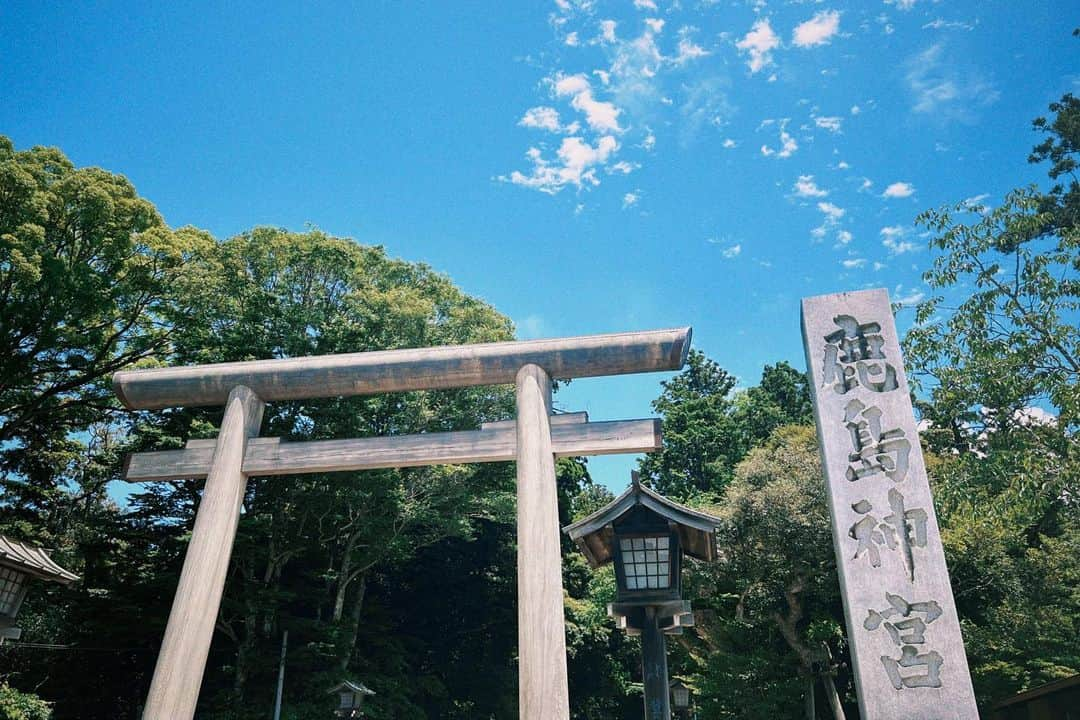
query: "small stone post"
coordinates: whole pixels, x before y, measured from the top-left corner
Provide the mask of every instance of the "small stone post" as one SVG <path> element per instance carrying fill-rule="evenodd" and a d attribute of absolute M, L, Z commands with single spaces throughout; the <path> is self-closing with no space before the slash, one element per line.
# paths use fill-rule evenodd
<path fill-rule="evenodd" d="M 832 524 L 834 543 L 862 720 L 973 720 L 979 718 L 910 398 L 910 393 L 887 291 L 880 289 L 807 298 L 802 301 L 802 323 L 808 370 Z"/>

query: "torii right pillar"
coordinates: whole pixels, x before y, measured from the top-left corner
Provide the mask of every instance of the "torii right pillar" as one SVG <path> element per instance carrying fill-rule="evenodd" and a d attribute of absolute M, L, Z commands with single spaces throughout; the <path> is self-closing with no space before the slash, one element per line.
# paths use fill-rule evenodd
<path fill-rule="evenodd" d="M 807 363 L 860 712 L 862 720 L 974 720 L 979 717 L 912 407 L 909 389 L 887 290 L 878 289 L 802 299 L 802 323 Z"/>

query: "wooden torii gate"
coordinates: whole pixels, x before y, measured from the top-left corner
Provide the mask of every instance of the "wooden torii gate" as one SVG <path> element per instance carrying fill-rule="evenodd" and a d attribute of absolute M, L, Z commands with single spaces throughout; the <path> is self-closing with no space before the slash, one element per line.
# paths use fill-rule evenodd
<path fill-rule="evenodd" d="M 681 369 L 689 351 L 691 328 L 674 329 L 539 340 L 385 351 L 118 372 L 113 378 L 115 393 L 129 409 L 225 405 L 225 412 L 217 439 L 189 441 L 184 450 L 137 453 L 128 457 L 124 477 L 130 481 L 207 478 L 144 710 L 143 720 L 190 720 L 194 714 L 249 476 L 517 460 L 519 711 L 521 720 L 569 720 L 555 457 L 644 452 L 660 448 L 659 419 L 589 423 L 583 413 L 552 416 L 551 378 L 566 379 Z M 515 383 L 516 419 L 485 424 L 481 430 L 330 441 L 290 442 L 257 437 L 265 402 Z"/>

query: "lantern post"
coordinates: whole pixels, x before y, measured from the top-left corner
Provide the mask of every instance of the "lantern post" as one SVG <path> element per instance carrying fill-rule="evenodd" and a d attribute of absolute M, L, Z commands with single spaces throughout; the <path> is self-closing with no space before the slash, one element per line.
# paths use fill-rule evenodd
<path fill-rule="evenodd" d="M 682 633 L 682 628 L 694 625 L 690 603 L 682 598 L 680 565 L 684 554 L 707 562 L 717 559 L 715 533 L 719 519 L 676 503 L 642 485 L 636 471 L 629 489 L 606 506 L 587 517 L 564 528 L 594 568 L 613 562 L 616 578 L 616 599 L 607 610 L 627 634 L 641 636 L 645 720 L 671 720 L 671 711 L 665 635 Z"/>

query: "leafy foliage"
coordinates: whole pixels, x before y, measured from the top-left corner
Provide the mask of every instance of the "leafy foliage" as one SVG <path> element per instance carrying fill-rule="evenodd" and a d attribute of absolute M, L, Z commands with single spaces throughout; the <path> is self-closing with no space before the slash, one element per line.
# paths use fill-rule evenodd
<path fill-rule="evenodd" d="M 47 703 L 34 695 L 16 690 L 3 682 L 0 686 L 0 720 L 49 720 L 52 716 L 51 709 Z"/>

